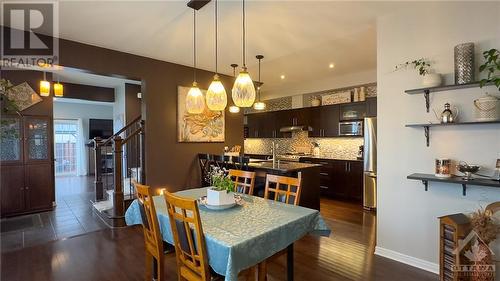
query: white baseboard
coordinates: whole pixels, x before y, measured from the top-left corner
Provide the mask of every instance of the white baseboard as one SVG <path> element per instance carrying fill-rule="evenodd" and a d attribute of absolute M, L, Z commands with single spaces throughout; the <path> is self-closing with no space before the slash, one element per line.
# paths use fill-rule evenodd
<path fill-rule="evenodd" d="M 439 274 L 439 265 L 435 263 L 430 262 L 410 256 L 394 251 L 376 246 L 375 250 L 375 254 L 380 256 L 394 260 L 414 267 L 427 271 L 437 274 Z"/>

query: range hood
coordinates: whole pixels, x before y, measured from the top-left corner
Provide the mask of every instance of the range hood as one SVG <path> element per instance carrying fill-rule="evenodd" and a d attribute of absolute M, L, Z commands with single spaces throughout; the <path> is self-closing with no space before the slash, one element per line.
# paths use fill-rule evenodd
<path fill-rule="evenodd" d="M 312 131 L 313 129 L 312 127 L 304 125 L 296 125 L 292 126 L 289 126 L 280 128 L 280 132 L 290 132 L 307 131 Z"/>

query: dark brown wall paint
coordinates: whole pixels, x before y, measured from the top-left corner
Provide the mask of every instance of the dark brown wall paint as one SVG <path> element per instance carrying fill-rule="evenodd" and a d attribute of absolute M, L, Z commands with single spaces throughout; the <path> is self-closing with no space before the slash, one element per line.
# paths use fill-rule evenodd
<path fill-rule="evenodd" d="M 225 143 L 177 143 L 177 86 L 191 86 L 193 74 L 191 67 L 184 66 L 80 43 L 66 40 L 60 40 L 60 64 L 64 66 L 87 70 L 99 74 L 111 74 L 120 75 L 132 79 L 142 78 L 142 115 L 146 122 L 146 167 L 147 183 L 154 187 L 165 186 L 170 190 L 178 190 L 186 188 L 199 186 L 199 170 L 197 160 L 197 153 L 222 153 L 224 146 L 243 145 L 243 113 L 233 114 L 226 111 L 226 130 Z M 207 89 L 213 77 L 213 72 L 198 70 L 197 77 L 200 88 Z M 232 77 L 221 75 L 221 79 L 229 93 L 234 81 Z"/>
<path fill-rule="evenodd" d="M 125 85 L 125 120 L 126 124 L 130 123 L 132 121 L 136 118 L 141 115 L 141 101 L 142 100 L 137 97 L 137 93 L 141 92 L 141 86 L 127 83 Z"/>
<path fill-rule="evenodd" d="M 0 77 L 11 81 L 13 85 L 17 85 L 22 83 L 27 82 L 35 92 L 39 93 L 39 83 L 43 78 L 43 73 L 38 71 L 34 71 L 8 70 L 0 70 Z M 41 97 L 43 101 L 32 106 L 21 112 L 24 115 L 40 115 L 49 116 L 51 119 L 53 116 L 53 107 L 52 96 L 48 97 Z M 50 82 L 52 78 L 51 73 L 47 73 L 46 78 Z"/>
<path fill-rule="evenodd" d="M 114 96 L 115 92 L 114 88 L 101 87 L 85 85 L 69 83 L 62 82 L 64 89 L 64 98 L 70 98 L 88 100 L 94 101 L 109 102 L 114 102 L 115 98 Z"/>

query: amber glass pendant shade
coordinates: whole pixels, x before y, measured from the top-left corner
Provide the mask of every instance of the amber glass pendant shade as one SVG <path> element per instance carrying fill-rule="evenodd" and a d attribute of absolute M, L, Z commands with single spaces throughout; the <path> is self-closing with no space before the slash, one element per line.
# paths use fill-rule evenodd
<path fill-rule="evenodd" d="M 63 95 L 63 85 L 58 82 L 59 83 L 54 84 L 54 96 L 59 97 L 63 97 L 64 93 Z"/>
<path fill-rule="evenodd" d="M 206 93 L 206 103 L 208 108 L 213 111 L 222 111 L 226 108 L 227 104 L 227 95 L 225 89 L 223 85 L 219 79 L 219 76 L 216 74 Z"/>
<path fill-rule="evenodd" d="M 205 106 L 205 99 L 201 91 L 198 87 L 196 82 L 193 82 L 193 86 L 190 89 L 187 95 L 186 100 L 186 109 L 189 114 L 199 114 L 203 113 Z"/>
<path fill-rule="evenodd" d="M 40 95 L 45 97 L 50 96 L 50 82 L 46 81 L 47 80 L 44 80 L 40 81 Z"/>

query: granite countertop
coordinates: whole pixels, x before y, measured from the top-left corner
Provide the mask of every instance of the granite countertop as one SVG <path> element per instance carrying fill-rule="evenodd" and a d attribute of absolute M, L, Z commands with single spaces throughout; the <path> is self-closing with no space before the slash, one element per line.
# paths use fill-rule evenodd
<path fill-rule="evenodd" d="M 363 162 L 363 159 L 351 158 L 333 157 L 328 155 L 324 155 L 316 156 L 309 155 L 307 156 L 300 157 L 303 158 L 320 159 L 329 160 L 333 160 L 348 161 Z"/>
<path fill-rule="evenodd" d="M 315 167 L 319 167 L 322 165 L 318 164 L 314 164 L 295 162 L 282 161 L 276 162 L 276 164 L 273 168 L 273 163 L 270 161 L 265 161 L 261 162 L 253 162 L 249 163 L 249 167 L 256 169 L 261 169 L 277 171 L 282 172 L 291 172 L 310 168 Z"/>

